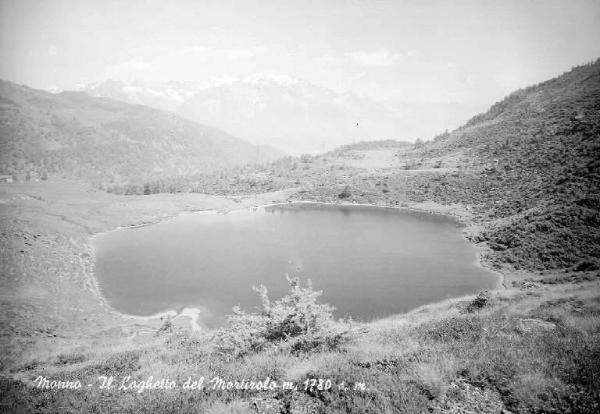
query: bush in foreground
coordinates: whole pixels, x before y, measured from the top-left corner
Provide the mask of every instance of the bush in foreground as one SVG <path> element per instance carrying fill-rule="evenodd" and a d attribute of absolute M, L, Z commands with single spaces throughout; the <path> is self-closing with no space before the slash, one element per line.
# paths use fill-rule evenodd
<path fill-rule="evenodd" d="M 259 313 L 248 313 L 237 307 L 233 307 L 233 314 L 228 316 L 227 327 L 216 332 L 214 339 L 217 349 L 223 354 L 237 357 L 253 352 L 258 352 L 272 346 L 278 346 L 289 350 L 295 353 L 318 350 L 333 350 L 338 349 L 349 340 L 349 327 L 346 323 L 335 321 L 333 317 L 333 307 L 327 304 L 318 303 L 317 299 L 323 292 L 313 290 L 311 281 L 309 279 L 305 288 L 301 286 L 298 278 L 292 278 L 286 275 L 290 288 L 289 294 L 274 302 L 269 299 L 267 288 L 263 286 L 253 288 L 261 297 L 261 309 Z"/>

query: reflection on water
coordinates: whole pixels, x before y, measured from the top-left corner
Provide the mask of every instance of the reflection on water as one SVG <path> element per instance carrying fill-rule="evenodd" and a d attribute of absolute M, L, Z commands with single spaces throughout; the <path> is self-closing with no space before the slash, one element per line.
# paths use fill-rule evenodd
<path fill-rule="evenodd" d="M 233 212 L 228 214 L 190 214 L 149 226 L 116 231 L 101 235 L 95 239 L 97 259 L 96 274 L 103 292 L 111 304 L 121 312 L 138 315 L 150 315 L 164 310 L 194 307 L 202 309 L 201 321 L 209 326 L 218 325 L 235 304 L 251 311 L 260 302 L 251 287 L 262 283 L 268 287 L 271 298 L 278 298 L 287 291 L 286 273 L 312 279 L 315 289 L 324 291 L 322 300 L 335 306 L 340 317 L 349 314 L 356 319 L 366 320 L 406 311 L 427 303 L 471 293 L 493 286 L 497 281 L 494 274 L 476 265 L 476 250 L 462 237 L 459 224 L 452 218 L 402 210 L 356 206 L 333 206 L 314 204 L 293 204 Z"/>

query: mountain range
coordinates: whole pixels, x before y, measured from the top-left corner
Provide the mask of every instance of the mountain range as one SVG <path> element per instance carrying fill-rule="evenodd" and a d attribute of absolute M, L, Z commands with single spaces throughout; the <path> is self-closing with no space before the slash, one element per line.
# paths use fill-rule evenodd
<path fill-rule="evenodd" d="M 64 92 L 55 94 L 0 80 L 0 173 L 18 176 L 55 174 L 100 183 L 117 183 L 122 181 L 143 180 L 164 176 L 176 176 L 193 174 L 250 163 L 269 161 L 284 155 L 280 151 L 267 147 L 254 145 L 220 130 L 193 122 L 171 113 L 140 105 L 134 105 L 111 99 L 94 97 L 82 92 Z"/>
<path fill-rule="evenodd" d="M 423 103 L 381 102 L 349 92 L 340 93 L 304 80 L 285 75 L 267 74 L 256 74 L 251 76 L 216 80 L 211 82 L 165 82 L 161 83 L 108 81 L 83 86 L 81 90 L 94 96 L 111 98 L 130 103 L 145 105 L 173 112 L 194 121 L 221 129 L 255 143 L 272 146 L 293 155 L 322 153 L 339 146 L 359 141 L 392 139 L 412 141 L 417 138 L 428 138 L 448 128 L 455 127 L 482 108 L 454 103 Z"/>

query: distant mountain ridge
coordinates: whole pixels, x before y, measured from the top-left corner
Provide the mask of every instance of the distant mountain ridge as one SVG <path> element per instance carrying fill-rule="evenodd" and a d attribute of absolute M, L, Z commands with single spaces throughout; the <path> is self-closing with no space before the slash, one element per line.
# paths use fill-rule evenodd
<path fill-rule="evenodd" d="M 5 81 L 0 81 L 0 171 L 4 174 L 58 174 L 100 183 L 150 179 L 165 175 L 171 176 L 188 175 L 245 164 L 272 160 L 284 154 L 272 148 L 258 147 L 217 129 L 201 125 L 167 112 L 139 105 L 132 105 L 110 99 L 93 97 L 82 92 L 65 92 L 54 94 L 21 86 Z"/>
<path fill-rule="evenodd" d="M 221 79 L 211 83 L 187 82 L 170 82 L 158 83 L 109 81 L 84 86 L 82 90 L 95 96 L 108 97 L 132 103 L 139 103 L 171 111 L 197 122 L 219 128 L 253 142 L 273 146 L 295 155 L 303 153 L 320 153 L 358 141 L 395 139 L 412 141 L 416 138 L 427 138 L 446 129 L 449 125 L 456 126 L 463 122 L 476 111 L 473 107 L 455 104 L 411 103 L 383 103 L 352 93 L 339 93 L 304 80 L 284 75 L 270 74 L 256 74 L 251 76 L 229 79 Z"/>

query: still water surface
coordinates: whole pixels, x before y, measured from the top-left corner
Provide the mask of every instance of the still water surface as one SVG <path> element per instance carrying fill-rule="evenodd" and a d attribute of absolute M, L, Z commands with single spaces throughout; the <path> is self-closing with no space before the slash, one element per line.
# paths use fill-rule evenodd
<path fill-rule="evenodd" d="M 94 241 L 97 258 L 95 272 L 103 293 L 113 307 L 124 313 L 136 315 L 149 315 L 168 310 L 193 307 L 201 310 L 200 323 L 208 327 L 220 325 L 233 306 L 238 304 L 247 310 L 253 310 L 260 303 L 251 286 L 262 284 L 268 287 L 271 299 L 280 298 L 287 290 L 286 274 L 312 279 L 314 288 L 323 291 L 322 301 L 335 305 L 337 316 L 351 315 L 356 319 L 367 320 L 407 311 L 424 304 L 472 293 L 494 286 L 498 281 L 495 274 L 477 265 L 475 248 L 462 237 L 460 224 L 451 217 L 394 209 L 356 206 L 334 206 L 318 204 L 291 204 L 220 214 L 193 213 L 148 226 L 119 230 L 99 235 Z"/>

